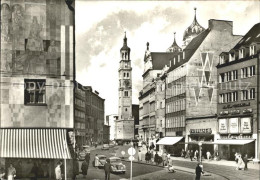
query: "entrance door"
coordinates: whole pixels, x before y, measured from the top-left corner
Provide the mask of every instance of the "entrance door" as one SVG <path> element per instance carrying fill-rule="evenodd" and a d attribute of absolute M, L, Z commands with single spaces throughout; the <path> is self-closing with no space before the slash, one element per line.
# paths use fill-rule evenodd
<path fill-rule="evenodd" d="M 235 160 L 235 154 L 236 152 L 242 154 L 242 146 L 240 145 L 230 145 L 230 160 Z"/>

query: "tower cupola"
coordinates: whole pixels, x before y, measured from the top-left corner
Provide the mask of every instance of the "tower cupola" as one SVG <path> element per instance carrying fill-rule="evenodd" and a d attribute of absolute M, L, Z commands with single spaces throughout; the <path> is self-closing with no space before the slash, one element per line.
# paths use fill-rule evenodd
<path fill-rule="evenodd" d="M 130 60 L 130 53 L 131 49 L 127 46 L 127 42 L 126 31 L 125 34 L 123 41 L 123 47 L 120 49 L 122 60 Z"/>
<path fill-rule="evenodd" d="M 167 50 L 167 52 L 177 52 L 181 51 L 181 49 L 178 45 L 176 41 L 176 36 L 175 38 L 176 32 L 174 32 L 174 39 L 172 44 Z"/>

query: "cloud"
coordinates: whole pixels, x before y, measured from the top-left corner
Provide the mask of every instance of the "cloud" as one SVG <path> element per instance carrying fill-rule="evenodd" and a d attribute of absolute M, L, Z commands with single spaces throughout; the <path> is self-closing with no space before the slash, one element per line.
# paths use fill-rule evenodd
<path fill-rule="evenodd" d="M 110 1 L 76 1 L 76 54 L 77 80 L 84 85 L 90 85 L 96 90 L 100 92 L 100 96 L 106 100 L 105 111 L 106 114 L 117 114 L 118 106 L 118 72 L 120 57 L 120 49 L 123 44 L 124 31 L 127 31 L 128 45 L 131 49 L 132 74 L 133 84 L 133 103 L 138 104 L 138 100 L 139 92 L 142 88 L 143 59 L 146 48 L 146 42 L 150 42 L 150 50 L 156 52 L 164 52 L 173 43 L 173 32 L 176 32 L 176 38 L 177 42 L 181 47 L 184 30 L 192 23 L 194 16 L 194 12 L 193 8 L 197 6 L 197 19 L 204 28 L 208 28 L 208 19 L 222 19 L 234 21 L 234 34 L 245 34 L 255 23 L 259 22 L 259 6 L 256 1 L 228 1 L 214 1 L 210 2 L 206 1 L 193 1 L 189 2 L 169 1 L 165 2 L 153 1 L 119 1 L 115 3 Z"/>

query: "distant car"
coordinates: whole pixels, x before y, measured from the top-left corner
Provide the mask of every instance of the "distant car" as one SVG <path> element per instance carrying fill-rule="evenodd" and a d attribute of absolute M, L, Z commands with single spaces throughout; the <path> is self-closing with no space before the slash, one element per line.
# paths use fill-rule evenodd
<path fill-rule="evenodd" d="M 119 172 L 125 174 L 126 170 L 126 166 L 124 165 L 119 157 L 111 157 L 109 158 L 111 165 L 112 171 L 111 171 L 112 173 Z"/>
<path fill-rule="evenodd" d="M 107 144 L 103 144 L 102 148 L 100 149 L 105 150 L 109 150 L 109 145 Z"/>
<path fill-rule="evenodd" d="M 97 155 L 97 156 L 99 159 L 97 167 L 100 168 L 102 168 L 104 165 L 106 161 L 107 157 L 104 155 Z M 92 162 L 93 166 L 94 168 L 95 166 L 95 161 Z"/>

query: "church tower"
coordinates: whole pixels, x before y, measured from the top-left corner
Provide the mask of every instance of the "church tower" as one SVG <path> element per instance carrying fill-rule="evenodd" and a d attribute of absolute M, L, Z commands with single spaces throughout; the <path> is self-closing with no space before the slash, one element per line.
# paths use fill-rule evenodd
<path fill-rule="evenodd" d="M 117 135 L 116 139 L 121 139 L 132 138 L 134 135 L 134 121 L 132 115 L 132 70 L 130 56 L 130 49 L 127 45 L 127 41 L 126 32 L 123 41 L 123 46 L 120 50 L 120 61 L 118 73 L 119 77 L 119 84 L 118 93 L 119 99 L 118 108 Z"/>

